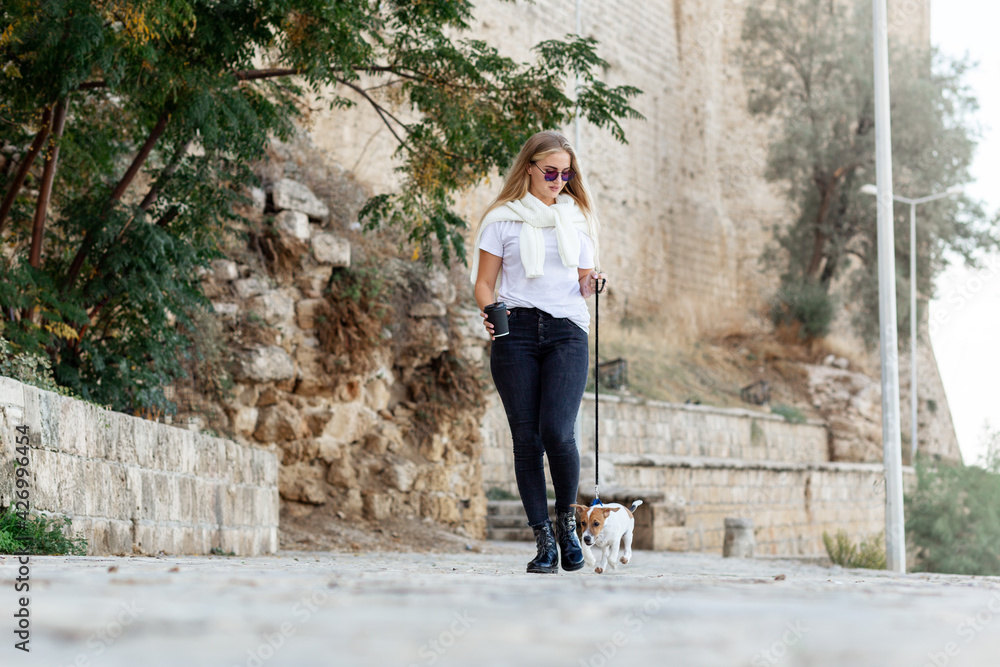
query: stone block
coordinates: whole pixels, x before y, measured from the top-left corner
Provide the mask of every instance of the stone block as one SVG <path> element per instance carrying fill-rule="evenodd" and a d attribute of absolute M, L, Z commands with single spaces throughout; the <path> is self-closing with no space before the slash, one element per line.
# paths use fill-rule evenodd
<path fill-rule="evenodd" d="M 258 408 L 244 406 L 237 409 L 232 415 L 232 426 L 234 431 L 242 435 L 249 435 L 255 430 L 259 416 L 259 412 Z"/>
<path fill-rule="evenodd" d="M 409 316 L 418 318 L 435 317 L 444 317 L 447 313 L 446 306 L 440 301 L 436 299 L 418 303 L 412 305 L 409 310 Z"/>
<path fill-rule="evenodd" d="M 257 382 L 277 382 L 294 379 L 295 375 L 295 366 L 293 360 L 284 349 L 278 346 L 272 345 L 252 348 L 241 356 L 239 372 L 241 376 Z"/>
<path fill-rule="evenodd" d="M 379 521 L 383 521 L 391 517 L 392 499 L 388 494 L 371 492 L 362 492 L 363 506 L 364 516 L 370 520 Z"/>
<path fill-rule="evenodd" d="M 754 524 L 752 519 L 741 517 L 729 517 L 724 520 L 724 528 L 723 557 L 750 558 L 754 557 Z"/>
<path fill-rule="evenodd" d="M 25 385 L 13 379 L 4 376 L 0 376 L 0 405 L 10 412 L 9 413 L 12 422 L 11 427 L 15 427 L 21 424 L 16 422 L 18 417 L 23 417 L 23 412 L 25 404 Z"/>
<path fill-rule="evenodd" d="M 141 495 L 142 503 L 140 515 L 140 520 L 146 522 L 151 522 L 158 520 L 160 512 L 160 506 L 164 500 L 157 486 L 157 482 L 158 474 L 152 470 L 145 469 L 141 471 L 142 487 Z"/>
<path fill-rule="evenodd" d="M 228 302 L 214 301 L 212 303 L 213 311 L 222 318 L 223 318 L 234 322 L 239 312 L 239 308 L 237 304 Z"/>
<path fill-rule="evenodd" d="M 330 280 L 334 267 L 330 264 L 310 268 L 297 278 L 296 285 L 303 293 L 307 298 L 319 298 Z"/>
<path fill-rule="evenodd" d="M 247 187 L 247 194 L 250 200 L 252 210 L 258 214 L 263 213 L 266 207 L 267 197 L 266 192 L 262 188 L 254 186 Z"/>
<path fill-rule="evenodd" d="M 298 327 L 305 330 L 316 328 L 317 318 L 325 309 L 326 299 L 318 298 L 309 298 L 298 301 L 295 305 L 295 309 Z"/>
<path fill-rule="evenodd" d="M 308 216 L 304 213 L 298 211 L 286 210 L 278 213 L 275 217 L 275 227 L 281 232 L 289 235 L 300 240 L 308 240 L 311 234 L 311 230 Z"/>
<path fill-rule="evenodd" d="M 305 421 L 297 410 L 286 402 L 282 401 L 274 405 L 262 408 L 254 433 L 254 438 L 261 442 L 268 443 L 283 442 L 308 437 L 309 433 L 308 427 Z"/>
<path fill-rule="evenodd" d="M 138 467 L 131 466 L 123 468 L 122 473 L 124 477 L 125 501 L 128 511 L 126 518 L 130 520 L 141 518 L 143 499 L 143 483 L 142 472 Z"/>
<path fill-rule="evenodd" d="M 417 465 L 405 459 L 389 463 L 384 471 L 383 475 L 388 485 L 402 492 L 408 492 L 412 488 L 419 470 Z"/>
<path fill-rule="evenodd" d="M 329 233 L 316 233 L 312 240 L 312 253 L 319 263 L 336 267 L 349 267 L 351 258 L 351 248 L 348 240 Z"/>
<path fill-rule="evenodd" d="M 113 520 L 108 522 L 108 543 L 107 550 L 99 555 L 103 555 L 107 554 L 119 556 L 130 556 L 133 552 L 132 546 L 133 544 L 132 525 L 130 521 Z"/>
<path fill-rule="evenodd" d="M 329 218 L 329 210 L 325 203 L 318 199 L 306 185 L 290 179 L 280 179 L 273 184 L 270 191 L 272 203 L 275 209 L 279 211 L 288 210 L 301 212 L 311 218 L 322 220 Z"/>
<path fill-rule="evenodd" d="M 286 294 L 278 290 L 271 290 L 251 298 L 247 301 L 247 308 L 258 316 L 268 324 L 273 325 L 288 323 L 293 319 L 295 312 L 295 305 L 293 300 Z"/>
<path fill-rule="evenodd" d="M 246 299 L 266 292 L 269 288 L 267 284 L 261 280 L 256 278 L 245 278 L 233 282 L 233 286 L 237 294 L 240 299 Z"/>
<path fill-rule="evenodd" d="M 136 457 L 136 464 L 143 469 L 153 469 L 155 465 L 155 459 L 157 444 L 157 427 L 155 423 L 141 418 L 132 418 L 131 423 L 133 435 L 133 441 Z"/>
<path fill-rule="evenodd" d="M 61 507 L 66 499 L 61 495 L 66 486 L 61 487 L 61 477 L 65 474 L 60 464 L 66 455 L 42 449 L 32 449 L 30 453 L 28 470 L 31 474 L 27 478 L 31 485 L 29 489 L 31 507 L 43 510 L 54 511 Z M 10 489 L 11 496 L 17 491 L 16 482 L 12 482 Z M 12 481 L 17 479 L 16 473 L 12 473 Z M 3 499 L 9 502 L 10 496 Z"/>
<path fill-rule="evenodd" d="M 216 259 L 211 261 L 210 265 L 215 279 L 220 283 L 226 283 L 231 282 L 239 278 L 239 271 L 236 262 L 226 259 Z"/>

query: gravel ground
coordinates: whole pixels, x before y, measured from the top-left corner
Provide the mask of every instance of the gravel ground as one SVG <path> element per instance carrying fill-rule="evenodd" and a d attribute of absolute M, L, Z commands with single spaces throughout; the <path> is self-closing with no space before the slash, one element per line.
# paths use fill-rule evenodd
<path fill-rule="evenodd" d="M 1000 578 L 917 574 L 899 575 L 770 559 L 733 560 L 711 555 L 636 551 L 632 563 L 604 576 L 587 571 L 554 575 L 526 575 L 522 570 L 534 552 L 530 545 L 480 542 L 461 553 L 281 552 L 278 556 L 253 558 L 199 557 L 32 557 L 30 561 L 30 654 L 15 649 L 17 559 L 0 558 L 0 615 L 4 620 L 0 665 L 161 666 L 363 665 L 376 667 L 421 665 L 603 667 L 607 665 L 717 666 L 990 666 L 1000 665 Z"/>

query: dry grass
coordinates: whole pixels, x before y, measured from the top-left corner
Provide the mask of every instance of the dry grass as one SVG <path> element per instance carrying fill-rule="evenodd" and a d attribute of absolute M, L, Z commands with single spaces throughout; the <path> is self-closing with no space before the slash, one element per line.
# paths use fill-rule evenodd
<path fill-rule="evenodd" d="M 627 328 L 614 323 L 603 325 L 600 334 L 600 357 L 602 362 L 621 357 L 628 361 L 629 393 L 651 399 L 678 403 L 695 402 L 707 405 L 766 410 L 743 402 L 739 396 L 742 388 L 759 380 L 765 380 L 771 385 L 771 405 L 784 404 L 797 407 L 808 416 L 816 416 L 810 401 L 807 374 L 802 364 L 820 363 L 827 354 L 846 356 L 855 364 L 855 355 L 839 341 L 816 340 L 802 341 L 795 330 L 776 330 L 765 322 L 751 318 L 740 324 L 728 324 L 693 339 L 688 336 L 698 328 L 690 324 L 681 330 L 660 324 L 631 322 Z"/>

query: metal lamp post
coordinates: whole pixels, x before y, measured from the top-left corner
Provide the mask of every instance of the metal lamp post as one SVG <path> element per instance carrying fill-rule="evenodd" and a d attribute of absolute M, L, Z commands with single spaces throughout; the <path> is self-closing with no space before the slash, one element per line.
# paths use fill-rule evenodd
<path fill-rule="evenodd" d="M 876 182 L 878 186 L 877 209 L 877 232 L 879 291 L 879 313 L 881 360 L 883 456 L 886 482 L 885 532 L 887 567 L 890 571 L 905 572 L 905 525 L 904 527 L 899 401 L 899 391 L 895 291 L 895 263 L 893 241 L 893 217 L 890 100 L 888 62 L 888 22 L 886 0 L 873 0 L 873 36 L 875 105 Z"/>
<path fill-rule="evenodd" d="M 965 188 L 959 185 L 950 188 L 942 193 L 914 199 L 904 197 L 893 194 L 893 200 L 910 205 L 910 328 L 911 350 L 911 465 L 915 462 L 918 443 L 918 425 L 917 421 L 918 409 L 917 384 L 917 352 L 916 283 L 916 205 L 951 196 L 962 194 Z M 862 193 L 878 196 L 878 189 L 875 185 L 867 184 L 860 189 Z"/>

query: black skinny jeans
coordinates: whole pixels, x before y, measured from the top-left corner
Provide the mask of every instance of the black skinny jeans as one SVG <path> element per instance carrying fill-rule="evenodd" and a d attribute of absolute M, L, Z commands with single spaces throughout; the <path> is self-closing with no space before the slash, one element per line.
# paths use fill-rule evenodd
<path fill-rule="evenodd" d="M 580 471 L 580 459 L 574 435 L 574 426 L 588 377 L 589 355 L 587 334 L 569 319 L 556 318 L 536 308 L 513 308 L 509 317 L 509 334 L 493 341 L 491 353 L 491 373 L 505 409 L 512 436 L 516 482 L 530 526 L 537 526 L 548 519 L 543 457 L 547 455 L 556 498 L 556 511 L 568 511 L 576 501 Z"/>

